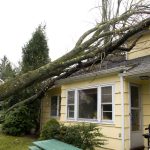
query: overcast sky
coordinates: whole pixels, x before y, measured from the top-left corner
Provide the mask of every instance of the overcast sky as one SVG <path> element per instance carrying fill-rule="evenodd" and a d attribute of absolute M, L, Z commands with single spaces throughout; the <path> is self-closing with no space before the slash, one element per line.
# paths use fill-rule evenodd
<path fill-rule="evenodd" d="M 49 48 L 50 48 L 50 56 L 53 60 L 59 57 L 68 51 L 72 48 L 79 37 L 83 32 L 92 27 L 96 22 L 98 18 L 99 14 L 97 9 L 92 9 L 98 5 L 98 0 L 0 0 L 0 58 L 2 58 L 5 54 L 11 62 L 15 64 L 21 60 L 22 48 L 26 42 L 30 39 L 32 34 L 37 26 L 42 23 L 45 23 L 47 27 L 46 30 Z"/>

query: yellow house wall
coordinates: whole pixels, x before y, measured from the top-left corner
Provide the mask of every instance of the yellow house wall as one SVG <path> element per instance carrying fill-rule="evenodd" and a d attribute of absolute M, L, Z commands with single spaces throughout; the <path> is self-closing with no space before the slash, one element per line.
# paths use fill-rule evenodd
<path fill-rule="evenodd" d="M 148 34 L 150 33 L 146 34 L 140 38 L 136 45 L 131 51 L 127 53 L 127 58 L 128 60 L 136 58 L 141 57 L 148 55 L 150 55 L 150 34 Z"/>
<path fill-rule="evenodd" d="M 99 126 L 101 129 L 102 133 L 106 136 L 107 140 L 107 142 L 103 149 L 116 150 L 121 150 L 122 148 L 122 134 L 121 136 L 122 130 L 122 110 L 121 101 L 122 103 L 121 95 L 121 91 L 120 78 L 118 75 L 103 77 L 96 78 L 92 78 L 87 80 L 81 81 L 72 82 L 67 84 L 62 85 L 61 88 L 56 88 L 48 91 L 45 97 L 43 98 L 42 103 L 42 110 L 41 121 L 42 127 L 50 118 L 50 97 L 53 95 L 59 95 L 61 92 L 61 110 L 60 121 L 66 124 L 73 124 L 78 122 L 72 121 L 67 121 L 67 113 L 66 115 L 67 109 L 67 91 L 71 89 L 91 87 L 97 85 L 113 84 L 115 88 L 114 107 L 114 115 L 115 115 L 113 124 L 100 124 L 99 122 Z M 130 148 L 130 124 L 129 115 L 130 111 L 129 106 L 129 82 L 126 80 L 124 80 L 124 105 L 125 113 L 124 111 L 125 117 L 125 125 L 124 123 L 125 129 L 125 150 L 129 150 Z"/>
<path fill-rule="evenodd" d="M 61 95 L 61 88 L 53 88 L 55 89 L 51 89 L 47 91 L 43 99 L 42 98 L 41 109 L 41 129 L 45 123 L 51 118 L 51 110 L 50 112 L 51 108 L 51 96 Z M 58 119 L 60 118 L 55 118 Z"/>
<path fill-rule="evenodd" d="M 115 76 L 101 77 L 97 79 L 95 78 L 91 78 L 91 80 L 84 81 L 72 82 L 70 84 L 66 84 L 62 85 L 61 90 L 61 115 L 60 120 L 61 122 L 70 123 L 75 123 L 77 122 L 73 122 L 67 121 L 67 113 L 66 115 L 67 109 L 67 91 L 71 89 L 80 88 L 85 88 L 96 85 L 109 84 L 114 84 L 115 88 L 115 96 L 114 100 L 115 106 L 115 116 L 114 123 L 112 124 L 99 124 L 99 128 L 100 127 L 102 132 L 107 138 L 107 143 L 104 147 L 106 148 L 104 149 L 115 150 L 121 150 L 122 142 L 121 140 L 122 136 L 121 137 L 122 123 L 121 125 L 122 120 L 121 111 L 122 113 L 121 106 L 121 100 L 120 83 L 120 79 L 118 75 L 113 75 Z M 125 122 L 125 127 L 128 127 L 128 121 Z M 124 140 L 129 140 L 128 136 L 124 137 L 127 138 Z M 125 120 L 129 120 L 126 118 L 125 116 Z"/>

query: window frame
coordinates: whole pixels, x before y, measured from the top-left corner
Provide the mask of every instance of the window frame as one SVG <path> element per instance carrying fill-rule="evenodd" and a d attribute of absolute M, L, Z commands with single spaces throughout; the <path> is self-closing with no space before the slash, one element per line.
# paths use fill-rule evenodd
<path fill-rule="evenodd" d="M 77 93 L 77 107 L 76 105 L 77 109 L 76 107 L 77 111 L 78 112 L 74 112 L 77 113 L 77 120 L 80 121 L 92 121 L 97 122 L 98 120 L 98 114 L 96 119 L 80 118 L 79 117 L 79 92 L 77 91 L 83 90 L 96 89 L 97 89 L 97 114 L 98 112 L 98 86 L 93 86 L 89 87 L 81 88 L 76 89 Z"/>
<path fill-rule="evenodd" d="M 78 88 L 71 89 L 67 90 L 67 102 L 66 117 L 66 121 L 70 121 L 85 122 L 99 123 L 108 124 L 113 124 L 114 122 L 115 114 L 115 110 L 114 105 L 115 107 L 114 100 L 115 92 L 115 88 L 114 84 L 103 84 L 101 85 L 95 85 L 86 87 Z M 78 103 L 79 105 L 79 96 L 78 92 L 79 90 L 94 89 L 92 88 L 97 88 L 97 118 L 95 119 L 91 119 L 81 118 L 77 117 L 79 116 L 79 108 Z M 112 120 L 102 120 L 102 113 L 101 109 L 102 105 L 101 92 L 101 88 L 103 87 L 107 87 L 110 86 L 112 87 Z M 68 118 L 68 93 L 69 91 L 73 91 L 75 92 L 74 103 L 74 118 Z"/>
<path fill-rule="evenodd" d="M 115 112 L 114 107 L 115 109 L 114 100 L 114 95 L 115 97 L 114 89 L 114 85 L 110 84 L 106 84 L 108 85 L 104 85 L 100 86 L 100 99 L 101 103 L 100 107 L 101 107 L 100 109 L 101 113 L 101 122 L 113 123 L 114 122 L 114 118 L 115 114 L 114 115 Z M 112 102 L 110 103 L 103 103 L 102 101 L 102 97 L 101 99 L 102 95 L 102 88 L 105 87 L 110 87 L 111 85 L 112 89 L 112 94 L 111 92 L 112 96 Z M 109 120 L 103 119 L 103 118 L 102 114 L 103 116 L 102 109 L 101 110 L 102 107 L 102 105 L 108 105 L 111 104 L 112 106 L 112 120 Z"/>
<path fill-rule="evenodd" d="M 66 118 L 68 120 L 74 120 L 75 118 L 75 112 L 76 108 L 75 110 L 76 102 L 75 103 L 76 99 L 76 90 L 74 89 L 70 89 L 72 90 L 68 90 L 67 93 L 67 103 L 66 107 L 67 105 Z M 74 91 L 74 117 L 68 117 L 68 107 L 70 104 L 68 102 L 68 96 L 69 94 L 68 93 L 72 91 Z"/>
<path fill-rule="evenodd" d="M 57 98 L 57 115 L 55 116 L 51 114 L 52 110 L 51 108 L 50 116 L 53 118 L 57 118 L 60 117 L 60 111 L 59 113 L 60 107 L 61 109 L 60 102 L 61 98 L 60 95 L 52 95 L 51 97 L 51 101 L 50 105 L 51 105 L 50 107 L 52 107 L 52 102 L 52 97 L 56 96 Z"/>

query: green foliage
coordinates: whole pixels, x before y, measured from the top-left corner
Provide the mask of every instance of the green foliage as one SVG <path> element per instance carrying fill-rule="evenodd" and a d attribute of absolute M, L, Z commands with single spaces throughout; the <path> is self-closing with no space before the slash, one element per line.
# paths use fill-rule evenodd
<path fill-rule="evenodd" d="M 44 126 L 41 133 L 40 138 L 41 139 L 43 140 L 55 138 L 56 140 L 58 138 L 60 131 L 60 125 L 58 121 L 54 119 L 52 119 L 48 121 Z"/>
<path fill-rule="evenodd" d="M 40 25 L 39 26 L 32 35 L 31 39 L 28 41 L 22 49 L 22 58 L 20 74 L 22 74 L 32 70 L 36 69 L 49 62 L 49 48 L 48 48 L 46 36 L 45 31 L 45 25 L 44 27 Z M 26 114 L 19 113 L 16 112 L 17 110 L 16 108 L 15 112 L 16 113 L 17 113 L 16 118 L 17 122 L 20 120 L 24 120 L 24 122 L 19 123 L 24 125 L 22 126 L 29 126 L 26 128 L 22 128 L 21 124 L 17 126 L 17 128 L 14 127 L 14 130 L 11 126 L 14 122 L 13 114 L 10 114 L 13 112 L 10 112 L 8 116 L 7 121 L 4 122 L 4 125 L 6 133 L 14 135 L 16 131 L 16 134 L 19 134 L 28 132 L 34 128 L 35 131 L 36 129 L 36 134 L 38 133 L 40 118 L 40 99 L 36 99 L 35 101 L 31 102 L 25 106 L 26 108 Z M 8 99 L 5 101 L 8 101 L 4 103 L 4 106 L 5 110 L 17 103 L 26 99 L 30 97 L 36 93 L 39 90 L 40 86 L 41 85 L 34 84 L 33 85 L 23 90 L 16 93 Z"/>
<path fill-rule="evenodd" d="M 103 145 L 104 145 L 105 140 L 103 134 L 101 133 L 99 128 L 94 124 L 84 124 L 86 123 L 74 125 L 68 126 L 66 126 L 62 124 L 61 125 L 56 121 L 53 120 L 51 123 L 51 119 L 50 121 L 46 123 L 46 124 L 43 128 L 42 132 L 41 133 L 41 139 L 50 139 L 54 138 L 69 144 L 71 144 L 84 150 L 94 150 L 95 147 L 100 147 Z M 53 121 L 55 123 L 52 123 Z"/>
<path fill-rule="evenodd" d="M 30 132 L 31 127 L 35 126 L 33 125 L 35 124 L 31 121 L 29 116 L 31 115 L 27 107 L 25 106 L 20 106 L 19 108 L 14 110 L 15 111 L 12 111 L 4 116 L 5 117 L 4 122 L 2 125 L 2 132 L 10 135 L 20 135 L 25 134 L 29 132 Z"/>
<path fill-rule="evenodd" d="M 4 80 L 8 80 L 14 77 L 16 73 L 15 69 L 13 69 L 11 63 L 5 55 L 1 60 L 0 67 L 0 79 Z"/>
<path fill-rule="evenodd" d="M 49 59 L 49 54 L 48 56 L 49 51 L 48 44 L 47 46 L 47 41 L 45 31 L 45 25 L 43 28 L 40 24 L 39 26 L 36 30 L 32 35 L 32 37 L 30 41 L 22 48 L 22 54 L 23 52 L 22 59 L 22 72 L 25 73 L 25 72 L 33 70 L 38 68 L 47 63 L 48 63 Z"/>
<path fill-rule="evenodd" d="M 45 26 L 43 26 L 39 25 L 35 32 L 32 34 L 32 38 L 29 41 L 22 49 L 22 68 L 21 72 L 25 74 L 28 70 L 29 71 L 36 69 L 49 62 L 49 48 L 48 48 L 46 36 L 45 31 Z M 39 128 L 40 109 L 40 99 L 38 99 L 33 102 L 29 104 L 27 104 L 29 110 L 32 112 L 30 116 L 29 116 L 32 121 L 34 121 L 35 127 L 37 131 Z M 29 87 L 21 92 L 22 97 L 21 100 L 27 99 L 28 98 L 35 94 L 39 89 L 40 88 L 39 84 L 37 85 L 34 84 L 30 87 Z M 20 102 L 20 99 L 19 100 Z"/>

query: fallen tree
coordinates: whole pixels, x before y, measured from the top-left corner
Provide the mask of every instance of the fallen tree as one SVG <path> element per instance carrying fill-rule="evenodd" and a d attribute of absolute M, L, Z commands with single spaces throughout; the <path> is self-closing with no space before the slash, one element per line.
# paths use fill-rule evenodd
<path fill-rule="evenodd" d="M 127 47 L 126 43 L 128 39 L 140 32 L 147 30 L 149 30 L 150 22 L 150 17 L 147 15 L 150 14 L 150 10 L 149 5 L 142 5 L 137 3 L 124 13 L 122 15 L 113 18 L 108 21 L 103 21 L 102 23 L 98 23 L 95 27 L 89 30 L 82 35 L 77 42 L 74 48 L 69 52 L 63 56 L 56 60 L 52 62 L 33 71 L 30 71 L 20 76 L 17 76 L 15 79 L 11 80 L 0 86 L 0 101 L 9 96 L 20 90 L 25 88 L 33 84 L 33 83 L 37 83 L 49 79 L 49 81 L 41 91 L 41 94 L 37 94 L 35 97 L 42 95 L 49 88 L 53 86 L 56 81 L 62 78 L 66 77 L 72 73 L 84 67 L 87 67 L 96 62 L 100 62 L 110 54 L 118 52 L 130 51 L 136 43 L 139 38 L 138 36 L 131 45 Z M 33 98 L 30 98 L 25 101 L 33 100 Z M 106 28 L 109 29 L 110 30 L 106 30 Z M 107 42 L 105 41 L 107 37 Z"/>

